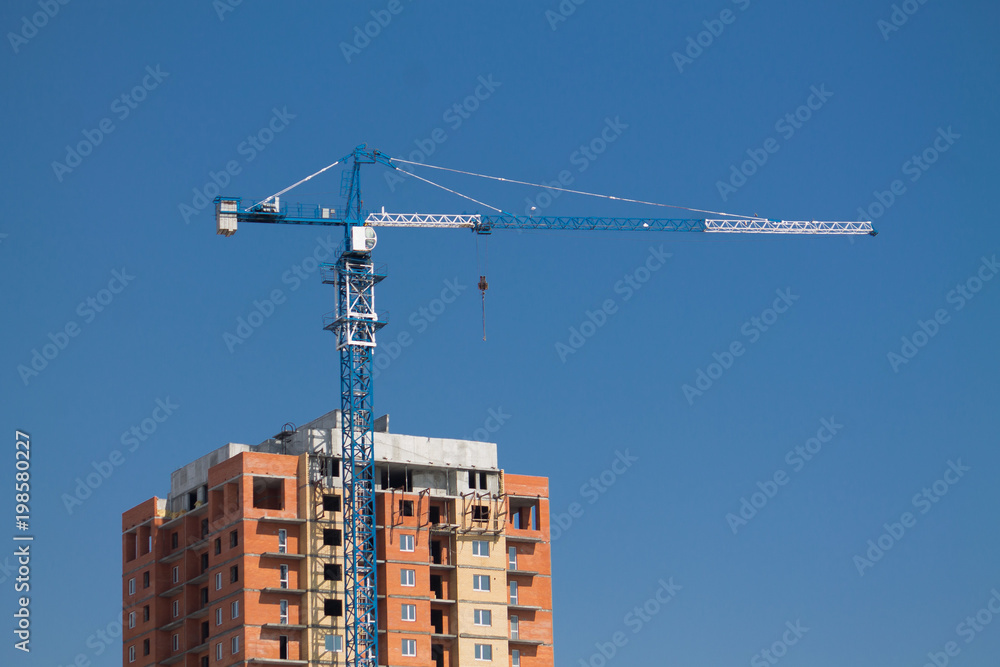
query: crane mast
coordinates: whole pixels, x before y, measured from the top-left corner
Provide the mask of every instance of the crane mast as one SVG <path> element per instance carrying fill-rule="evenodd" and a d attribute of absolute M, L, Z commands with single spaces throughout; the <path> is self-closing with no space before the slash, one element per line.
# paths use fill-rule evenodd
<path fill-rule="evenodd" d="M 336 310 L 324 320 L 324 328 L 334 333 L 340 357 L 341 389 L 342 476 L 344 489 L 346 662 L 350 667 L 378 667 L 378 616 L 375 508 L 374 427 L 372 367 L 377 331 L 386 324 L 375 311 L 374 286 L 387 276 L 372 263 L 371 253 L 377 239 L 373 227 L 410 227 L 467 229 L 485 235 L 496 229 L 575 230 L 613 230 L 622 231 L 850 235 L 877 235 L 870 222 L 785 221 L 761 218 L 685 219 L 572 217 L 460 214 L 435 214 L 363 213 L 360 185 L 360 166 L 378 163 L 397 169 L 389 157 L 362 144 L 342 160 L 351 160 L 351 168 L 343 173 L 342 190 L 345 200 L 342 218 L 332 209 L 320 207 L 282 206 L 276 196 L 242 209 L 242 198 L 216 197 L 217 234 L 229 236 L 235 233 L 239 222 L 279 224 L 342 226 L 345 234 L 341 254 L 335 262 L 322 265 L 323 282 L 336 288 Z"/>

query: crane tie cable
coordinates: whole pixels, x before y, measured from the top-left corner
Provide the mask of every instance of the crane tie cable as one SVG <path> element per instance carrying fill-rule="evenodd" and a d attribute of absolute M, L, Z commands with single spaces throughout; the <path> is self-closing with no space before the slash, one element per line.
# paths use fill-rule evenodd
<path fill-rule="evenodd" d="M 577 190 L 501 177 L 494 176 L 411 161 L 400 158 L 392 158 L 393 161 L 408 164 L 422 166 L 430 168 L 483 178 L 570 193 L 632 203 L 661 207 L 675 208 L 695 212 L 732 217 L 749 218 L 760 220 L 765 220 L 757 216 L 745 216 L 737 214 L 665 204 Z M 404 173 L 412 174 L 400 169 Z"/>
<path fill-rule="evenodd" d="M 259 202 L 244 210 L 249 211 L 254 207 L 262 205 L 300 185 L 308 181 L 338 164 L 343 161 L 341 159 L 321 169 L 313 174 L 282 190 Z"/>
<path fill-rule="evenodd" d="M 434 182 L 398 167 L 395 167 L 395 169 L 410 176 L 451 193 L 485 207 L 493 210 L 503 215 L 507 214 L 501 209 L 480 201 Z"/>

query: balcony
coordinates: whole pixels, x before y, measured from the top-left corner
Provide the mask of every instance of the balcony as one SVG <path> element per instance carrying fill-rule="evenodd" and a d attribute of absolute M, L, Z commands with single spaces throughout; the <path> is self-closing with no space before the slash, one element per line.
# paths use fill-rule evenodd
<path fill-rule="evenodd" d="M 275 516 L 261 516 L 259 517 L 249 517 L 252 519 L 259 521 L 290 524 L 304 524 L 308 521 L 303 518 Z M 297 664 L 299 661 L 280 661 L 287 664 Z"/>
<path fill-rule="evenodd" d="M 261 593 L 274 593 L 283 594 L 300 595 L 306 593 L 305 589 L 295 589 L 276 587 L 266 587 L 261 589 Z"/>
<path fill-rule="evenodd" d="M 270 552 L 264 552 L 260 554 L 260 557 L 264 558 L 297 559 L 304 559 L 306 555 L 302 554 L 285 552 Z"/>
<path fill-rule="evenodd" d="M 519 576 L 532 577 L 540 575 L 539 571 L 522 570 L 519 569 L 515 570 L 507 570 L 508 575 L 515 576 Z"/>
<path fill-rule="evenodd" d="M 519 644 L 524 645 L 539 646 L 544 645 L 547 643 L 541 640 L 537 640 L 517 638 L 509 638 L 508 641 L 509 644 Z"/>

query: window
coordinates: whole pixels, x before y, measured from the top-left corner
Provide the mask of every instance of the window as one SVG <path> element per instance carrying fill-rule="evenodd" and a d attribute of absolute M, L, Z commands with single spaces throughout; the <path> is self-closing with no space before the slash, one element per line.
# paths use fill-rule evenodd
<path fill-rule="evenodd" d="M 285 589 L 289 588 L 289 569 L 288 565 L 280 565 L 279 572 L 279 576 L 280 588 Z"/>
<path fill-rule="evenodd" d="M 401 569 L 401 586 L 405 586 L 410 587 L 415 586 L 415 570 L 411 569 Z"/>
<path fill-rule="evenodd" d="M 408 657 L 416 657 L 416 641 L 413 639 L 402 639 L 402 655 Z"/>
<path fill-rule="evenodd" d="M 135 593 L 135 580 L 134 578 L 130 578 L 128 584 L 128 594 L 130 595 L 134 595 Z"/>
<path fill-rule="evenodd" d="M 323 510 L 326 512 L 336 512 L 341 511 L 341 500 L 340 496 L 332 495 L 324 495 L 323 500 Z"/>
<path fill-rule="evenodd" d="M 208 519 L 201 519 L 201 538 L 205 538 L 209 532 L 209 524 Z"/>
<path fill-rule="evenodd" d="M 514 581 L 510 581 L 510 605 L 518 605 L 518 582 Z"/>
<path fill-rule="evenodd" d="M 222 643 L 217 643 L 216 650 L 216 659 L 218 660 L 222 660 L 222 654 L 223 650 L 222 647 Z"/>
<path fill-rule="evenodd" d="M 343 651 L 343 637 L 340 635 L 325 635 L 325 647 L 327 651 L 337 652 L 338 653 Z"/>
<path fill-rule="evenodd" d="M 217 626 L 221 625 L 223 620 L 222 615 L 222 608 L 220 607 L 216 609 L 216 615 L 215 613 L 216 620 L 216 624 Z"/>
<path fill-rule="evenodd" d="M 490 579 L 488 575 L 473 575 L 473 589 L 476 591 L 482 591 L 486 592 L 490 591 Z"/>
<path fill-rule="evenodd" d="M 400 534 L 400 550 L 406 552 L 410 552 L 414 551 L 414 535 L 410 534 Z"/>
<path fill-rule="evenodd" d="M 233 601 L 231 604 L 231 619 L 235 619 L 239 617 L 239 601 Z"/>
<path fill-rule="evenodd" d="M 487 482 L 487 473 L 478 473 L 470 470 L 468 473 L 468 487 L 471 489 L 476 489 L 478 480 L 478 488 L 482 490 L 487 490 L 488 487 Z"/>
<path fill-rule="evenodd" d="M 239 581 L 239 570 L 238 565 L 234 565 L 230 567 L 230 583 L 234 583 Z"/>
<path fill-rule="evenodd" d="M 145 605 L 143 608 L 143 622 L 148 622 L 150 619 L 150 609 L 149 605 Z"/>
<path fill-rule="evenodd" d="M 288 600 L 279 600 L 279 623 L 283 625 L 287 625 L 289 621 L 288 610 Z"/>
<path fill-rule="evenodd" d="M 200 563 L 201 561 L 201 573 L 204 573 L 209 567 L 209 557 L 208 552 L 201 554 Z"/>
<path fill-rule="evenodd" d="M 278 534 L 278 553 L 287 553 L 287 529 L 279 529 Z"/>
<path fill-rule="evenodd" d="M 150 640 L 148 639 L 144 639 L 143 642 L 143 656 L 148 656 L 150 652 Z"/>
<path fill-rule="evenodd" d="M 174 549 L 178 548 L 179 544 L 179 535 L 176 531 L 171 534 L 171 548 Z"/>
<path fill-rule="evenodd" d="M 222 572 L 217 572 L 215 576 L 215 590 L 222 590 Z"/>
<path fill-rule="evenodd" d="M 328 599 L 324 601 L 324 614 L 328 616 L 342 616 L 343 610 L 342 600 Z"/>
<path fill-rule="evenodd" d="M 515 640 L 519 638 L 519 620 L 517 616 L 510 616 L 510 638 Z"/>
<path fill-rule="evenodd" d="M 285 635 L 279 635 L 279 659 L 285 660 L 288 659 L 288 637 Z"/>
<path fill-rule="evenodd" d="M 478 522 L 487 522 L 489 519 L 489 507 L 482 505 L 476 505 L 472 507 L 472 520 Z"/>
<path fill-rule="evenodd" d="M 413 501 L 405 500 L 399 500 L 399 515 L 406 517 L 410 517 L 414 516 L 414 512 Z"/>
<path fill-rule="evenodd" d="M 413 604 L 402 604 L 401 609 L 401 620 L 406 621 L 416 621 L 416 606 Z"/>
<path fill-rule="evenodd" d="M 324 580 L 331 581 L 340 581 L 342 578 L 342 566 L 339 564 L 324 564 Z"/>
<path fill-rule="evenodd" d="M 231 654 L 235 654 L 239 653 L 240 647 L 240 639 L 238 635 L 231 638 Z"/>
<path fill-rule="evenodd" d="M 172 569 L 172 583 L 179 583 L 180 579 L 179 566 L 174 566 Z"/>
<path fill-rule="evenodd" d="M 516 649 L 512 651 L 512 667 L 520 667 L 520 651 Z"/>
<path fill-rule="evenodd" d="M 284 509 L 283 502 L 283 490 L 284 484 L 282 479 L 259 477 L 254 477 L 253 482 L 253 507 L 260 509 L 280 510 Z"/>
<path fill-rule="evenodd" d="M 128 658 L 130 663 L 135 661 L 135 647 L 130 645 L 128 653 L 129 658 Z"/>
<path fill-rule="evenodd" d="M 489 644 L 475 644 L 475 659 L 483 661 L 492 661 L 492 646 Z"/>
<path fill-rule="evenodd" d="M 221 546 L 221 538 L 216 538 L 214 541 L 214 551 L 215 555 L 217 555 L 221 554 L 222 547 Z"/>
<path fill-rule="evenodd" d="M 143 573 L 143 587 L 144 589 L 149 587 L 150 585 L 150 575 L 149 571 L 147 571 Z"/>
<path fill-rule="evenodd" d="M 323 545 L 328 546 L 341 546 L 342 542 L 342 531 L 338 529 L 323 529 Z"/>
<path fill-rule="evenodd" d="M 536 531 L 540 529 L 539 525 L 538 516 L 537 505 L 532 505 L 530 509 L 530 529 Z"/>
<path fill-rule="evenodd" d="M 230 548 L 238 547 L 238 530 L 233 530 L 230 534 Z"/>
<path fill-rule="evenodd" d="M 134 628 L 135 626 L 136 615 L 135 612 L 130 612 L 128 618 L 128 627 L 130 628 Z"/>
<path fill-rule="evenodd" d="M 489 555 L 489 542 L 482 540 L 474 540 L 472 543 L 473 550 L 473 556 L 488 557 Z"/>
<path fill-rule="evenodd" d="M 487 609 L 474 609 L 474 624 L 481 626 L 491 626 L 491 611 Z"/>
<path fill-rule="evenodd" d="M 174 634 L 172 637 L 172 651 L 178 651 L 180 647 L 179 634 Z"/>
<path fill-rule="evenodd" d="M 517 552 L 516 547 L 509 547 L 509 570 L 517 570 Z"/>
<path fill-rule="evenodd" d="M 177 617 L 180 615 L 179 612 L 179 600 L 174 600 L 172 603 L 172 613 L 173 617 Z"/>
<path fill-rule="evenodd" d="M 328 458 L 324 457 L 321 461 L 321 472 L 324 477 L 340 477 L 341 473 L 341 460 L 332 457 Z"/>

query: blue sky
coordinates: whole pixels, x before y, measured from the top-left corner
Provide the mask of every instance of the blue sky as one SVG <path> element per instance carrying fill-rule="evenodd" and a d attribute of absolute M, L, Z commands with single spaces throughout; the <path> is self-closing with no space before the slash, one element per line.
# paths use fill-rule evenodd
<path fill-rule="evenodd" d="M 497 232 L 488 240 L 487 342 L 476 284 L 487 250 L 466 231 L 383 230 L 374 256 L 389 268 L 376 302 L 392 319 L 380 340 L 413 339 L 382 363 L 374 400 L 397 432 L 469 439 L 496 410 L 508 416 L 494 434 L 505 470 L 550 477 L 553 515 L 564 525 L 553 549 L 556 664 L 801 665 L 920 666 L 949 649 L 951 665 L 983 665 L 1000 654 L 1000 622 L 987 607 L 1000 583 L 996 475 L 998 235 L 984 201 L 997 189 L 998 6 L 985 2 L 797 2 L 736 1 L 471 3 L 258 3 L 46 2 L 15 0 L 1 8 L 4 148 L 0 257 L 6 323 L 0 336 L 3 429 L 13 450 L 15 428 L 32 435 L 32 654 L 3 645 L 4 661 L 30 665 L 119 664 L 99 636 L 120 610 L 120 513 L 154 494 L 166 495 L 170 471 L 228 441 L 253 443 L 339 406 L 336 352 L 321 317 L 333 308 L 333 292 L 308 268 L 338 233 L 312 228 L 245 226 L 231 240 L 217 237 L 202 198 L 220 181 L 227 195 L 266 197 L 365 143 L 390 155 L 537 183 L 567 172 L 575 189 L 696 208 L 789 219 L 874 220 L 879 237 L 728 238 L 721 235 Z M 670 210 L 562 194 L 549 201 L 536 189 L 425 170 L 418 173 L 508 211 L 534 203 L 549 214 L 673 216 Z M 419 182 L 390 183 L 375 166 L 364 173 L 365 205 L 397 212 L 474 212 L 477 206 Z M 70 514 L 64 496 L 122 445 L 120 436 L 153 415 L 159 401 L 176 406 Z M 339 206 L 339 172 L 337 167 L 285 196 L 285 201 Z M 228 346 L 223 337 L 277 290 L 281 301 L 244 342 Z M 593 319 L 603 322 L 571 355 L 556 347 Z M 3 570 L 3 614 L 14 611 L 13 578 Z M 48 343 L 51 357 L 37 373 L 23 372 Z M 668 604 L 655 602 L 661 580 L 676 587 Z M 442 312 L 435 302 L 445 289 L 458 295 Z M 630 292 L 619 286 L 628 276 L 647 279 Z M 15 514 L 10 485 L 0 508 Z"/>

